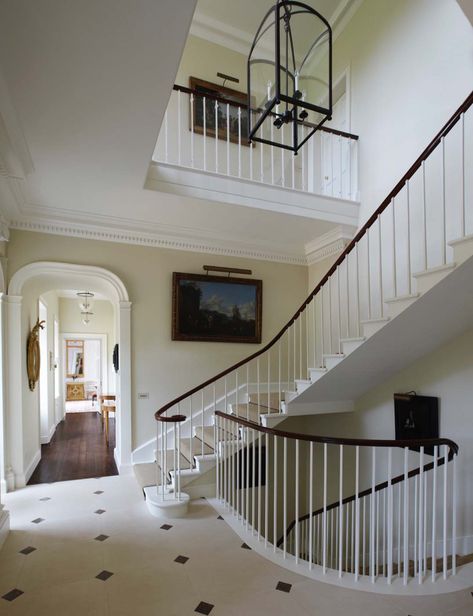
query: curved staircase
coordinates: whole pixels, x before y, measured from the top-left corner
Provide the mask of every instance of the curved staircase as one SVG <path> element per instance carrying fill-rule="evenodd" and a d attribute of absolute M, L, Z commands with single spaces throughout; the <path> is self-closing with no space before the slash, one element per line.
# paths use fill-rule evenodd
<path fill-rule="evenodd" d="M 412 589 L 411 580 L 416 577 L 427 592 L 445 592 L 465 583 L 456 570 L 456 444 L 440 439 L 436 443 L 387 441 L 370 442 L 283 433 L 274 428 L 288 416 L 352 412 L 357 397 L 473 324 L 473 175 L 466 163 L 473 152 L 472 94 L 470 94 L 365 224 L 288 323 L 265 347 L 165 405 L 156 412 L 157 428 L 155 462 L 134 467 L 148 500 L 161 490 L 162 501 L 180 501 L 183 495 L 213 497 L 217 489 L 216 507 L 242 537 L 265 555 L 298 570 L 303 560 L 310 575 L 319 570 L 331 583 L 381 583 L 383 593 L 399 585 Z M 427 571 L 437 564 L 437 546 L 442 552 L 442 576 Z M 339 501 L 332 497 L 327 473 L 337 469 L 334 485 Z M 322 531 L 314 523 L 324 526 L 316 558 L 312 541 Z M 291 538 L 288 521 L 292 514 L 298 538 Z M 277 531 L 284 531 L 284 550 L 279 548 Z M 369 554 L 366 545 L 366 525 L 370 525 Z M 312 506 L 311 499 L 323 499 L 318 510 Z M 303 502 L 298 488 L 307 482 Z M 372 533 L 382 533 L 382 548 Z M 438 475 L 443 464 L 442 493 Z M 427 455 L 428 447 L 435 447 L 434 457 Z M 288 467 L 290 447 L 294 469 Z M 439 587 L 439 580 L 456 583 Z"/>

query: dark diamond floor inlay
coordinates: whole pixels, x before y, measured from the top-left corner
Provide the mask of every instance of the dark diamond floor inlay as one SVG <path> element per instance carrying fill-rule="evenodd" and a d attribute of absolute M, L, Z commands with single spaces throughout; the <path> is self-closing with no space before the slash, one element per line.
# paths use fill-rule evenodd
<path fill-rule="evenodd" d="M 98 490 L 94 492 L 94 494 L 99 495 L 105 493 L 101 490 Z"/>
<path fill-rule="evenodd" d="M 199 604 L 194 611 L 197 613 L 205 615 L 209 615 L 213 609 L 214 605 L 206 603 L 207 602 L 200 602 Z"/>
<path fill-rule="evenodd" d="M 37 548 L 30 546 L 28 546 L 18 552 L 25 555 L 27 555 L 37 550 L 35 549 Z"/>
<path fill-rule="evenodd" d="M 105 513 L 106 510 L 100 509 L 96 510 L 94 513 L 98 514 L 99 515 L 100 515 L 104 513 Z"/>
<path fill-rule="evenodd" d="M 102 542 L 109 538 L 109 536 L 104 534 L 101 534 L 94 538 L 97 542 L 98 541 Z"/>
<path fill-rule="evenodd" d="M 223 520 L 224 518 L 220 515 L 216 518 L 219 520 Z"/>
<path fill-rule="evenodd" d="M 182 555 L 180 555 L 176 557 L 174 562 L 180 563 L 181 564 L 185 564 L 189 559 L 190 558 Z"/>
<path fill-rule="evenodd" d="M 44 502 L 47 501 L 51 500 L 51 498 L 49 497 L 42 497 L 44 498 L 40 498 L 39 500 Z"/>
<path fill-rule="evenodd" d="M 167 524 L 163 524 L 160 528 L 164 530 L 170 530 L 172 527 L 172 525 Z"/>
<path fill-rule="evenodd" d="M 279 581 L 275 589 L 283 592 L 289 593 L 292 587 L 292 584 L 287 583 Z"/>
<path fill-rule="evenodd" d="M 16 599 L 23 594 L 25 594 L 20 590 L 15 588 L 10 591 L 1 597 L 4 599 L 11 602 L 12 601 Z"/>
<path fill-rule="evenodd" d="M 37 518 L 31 521 L 33 523 L 38 524 L 44 521 L 44 519 L 39 517 L 40 518 Z"/>
<path fill-rule="evenodd" d="M 106 570 L 102 570 L 96 577 L 95 575 L 96 578 L 101 580 L 104 581 L 108 580 L 110 577 L 114 575 L 113 572 L 108 571 Z"/>
<path fill-rule="evenodd" d="M 245 543 L 244 542 L 241 546 L 241 548 L 249 550 L 251 550 L 251 547 L 249 546 Z"/>

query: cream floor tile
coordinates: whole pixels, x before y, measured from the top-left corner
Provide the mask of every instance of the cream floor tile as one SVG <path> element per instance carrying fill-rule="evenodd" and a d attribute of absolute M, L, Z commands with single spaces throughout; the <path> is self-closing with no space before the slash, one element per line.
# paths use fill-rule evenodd
<path fill-rule="evenodd" d="M 352 591 L 313 581 L 275 565 L 253 551 L 241 548 L 242 541 L 204 499 L 192 501 L 188 518 L 169 521 L 171 530 L 161 530 L 164 521 L 150 516 L 134 477 L 120 476 L 33 486 L 7 495 L 7 506 L 11 513 L 13 529 L 0 553 L 0 597 L 13 588 L 20 588 L 25 593 L 10 603 L 0 598 L 0 614 L 64 616 L 192 616 L 201 600 L 214 605 L 211 616 L 269 615 L 274 616 L 425 616 L 473 616 L 473 597 L 467 592 L 432 597 L 410 598 Z M 292 585 L 289 594 L 275 589 L 279 580 Z M 103 569 L 114 574 L 105 581 L 94 579 Z M 27 546 L 38 548 L 29 555 L 20 555 L 18 551 Z M 189 559 L 184 565 L 173 561 L 180 554 Z M 103 543 L 93 539 L 100 533 L 109 536 Z M 46 520 L 37 526 L 30 521 L 40 516 Z M 106 510 L 102 515 L 94 514 L 97 509 Z"/>

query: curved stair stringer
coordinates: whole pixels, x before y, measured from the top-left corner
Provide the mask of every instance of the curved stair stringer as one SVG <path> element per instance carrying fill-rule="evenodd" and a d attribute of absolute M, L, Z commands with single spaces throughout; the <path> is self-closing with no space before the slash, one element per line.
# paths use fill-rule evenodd
<path fill-rule="evenodd" d="M 287 416 L 354 411 L 357 399 L 373 387 L 472 326 L 473 260 L 473 235 L 450 242 L 454 255 L 454 262 L 447 266 L 433 268 L 413 275 L 415 280 L 422 280 L 421 291 L 415 294 L 385 301 L 383 318 L 362 322 L 360 338 L 342 341 L 342 354 L 326 356 L 326 368 L 309 369 L 308 381 L 296 381 L 297 392 L 287 392 L 283 410 Z"/>

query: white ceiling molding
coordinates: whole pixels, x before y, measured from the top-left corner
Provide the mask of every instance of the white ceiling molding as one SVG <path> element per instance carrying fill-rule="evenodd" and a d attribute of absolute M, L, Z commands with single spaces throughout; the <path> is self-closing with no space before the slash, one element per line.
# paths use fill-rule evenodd
<path fill-rule="evenodd" d="M 228 241 L 193 238 L 161 235 L 154 233 L 116 229 L 111 231 L 109 225 L 106 229 L 98 225 L 85 225 L 34 220 L 13 220 L 9 223 L 11 229 L 31 231 L 49 234 L 138 245 L 211 254 L 230 256 L 298 265 L 307 265 L 306 257 L 302 254 L 285 254 L 284 252 L 272 251 L 257 245 L 252 246 Z"/>
<path fill-rule="evenodd" d="M 254 38 L 248 33 L 215 19 L 201 13 L 197 9 L 194 16 L 190 29 L 190 34 L 229 49 L 246 56 L 248 53 Z"/>
<path fill-rule="evenodd" d="M 311 265 L 326 258 L 341 252 L 349 243 L 355 234 L 357 228 L 344 225 L 340 225 L 305 245 L 305 249 L 307 264 Z"/>
<path fill-rule="evenodd" d="M 189 33 L 195 36 L 222 46 L 241 54 L 247 56 L 251 47 L 256 30 L 252 34 L 204 14 L 197 9 L 195 12 Z M 364 0 L 340 0 L 329 20 L 333 30 L 333 42 L 337 39 L 361 5 Z M 272 53 L 272 49 L 268 48 L 268 57 Z"/>

